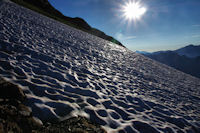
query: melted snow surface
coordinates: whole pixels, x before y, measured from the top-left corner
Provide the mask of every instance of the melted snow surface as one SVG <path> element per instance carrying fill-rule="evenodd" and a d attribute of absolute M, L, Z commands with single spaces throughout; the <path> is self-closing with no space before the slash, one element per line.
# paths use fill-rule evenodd
<path fill-rule="evenodd" d="M 198 132 L 200 125 L 200 80 L 147 58 L 139 54 L 134 53 L 127 49 L 116 45 L 104 40 L 72 28 L 24 8 L 18 6 L 12 3 L 0 2 L 0 76 L 4 77 L 8 80 L 21 86 L 25 92 L 28 98 L 28 104 L 32 109 L 34 116 L 43 121 L 63 120 L 73 116 L 82 115 L 100 124 L 109 132 L 166 132 L 189 131 Z"/>

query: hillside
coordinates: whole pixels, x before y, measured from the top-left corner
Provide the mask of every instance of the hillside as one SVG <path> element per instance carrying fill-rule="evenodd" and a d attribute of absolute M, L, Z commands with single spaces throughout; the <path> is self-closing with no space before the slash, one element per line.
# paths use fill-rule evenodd
<path fill-rule="evenodd" d="M 65 16 L 60 12 L 53 7 L 48 1 L 49 0 L 10 0 L 18 4 L 23 6 L 40 13 L 44 15 L 54 19 L 68 25 L 86 32 L 99 37 L 103 39 L 107 40 L 124 47 L 119 41 L 112 37 L 107 35 L 103 32 L 97 29 L 90 26 L 86 21 L 81 18 L 77 17 L 73 18 Z"/>
<path fill-rule="evenodd" d="M 200 46 L 188 45 L 188 46 L 172 51 L 160 51 L 151 53 L 147 53 L 143 52 L 142 54 L 146 56 L 159 62 L 163 63 L 176 69 L 191 75 L 196 77 L 200 78 Z"/>
<path fill-rule="evenodd" d="M 181 132 L 185 133 L 188 132 L 196 133 L 200 132 L 200 79 L 194 77 L 157 62 L 118 45 L 115 45 L 111 42 L 81 31 L 44 16 L 11 2 L 1 2 L 0 3 L 0 76 L 11 83 L 19 86 L 23 91 L 27 99 L 25 105 L 31 108 L 33 116 L 39 119 L 40 123 L 54 123 L 58 124 L 61 121 L 69 120 L 73 117 L 77 118 L 83 117 L 99 125 L 109 133 L 130 133 L 139 132 L 144 133 L 148 132 L 152 133 Z M 68 128 L 65 132 L 72 129 Z"/>
<path fill-rule="evenodd" d="M 175 50 L 176 53 L 180 55 L 183 55 L 189 58 L 195 58 L 200 57 L 200 45 L 196 46 L 191 44 L 191 45 L 186 46 L 182 48 Z"/>

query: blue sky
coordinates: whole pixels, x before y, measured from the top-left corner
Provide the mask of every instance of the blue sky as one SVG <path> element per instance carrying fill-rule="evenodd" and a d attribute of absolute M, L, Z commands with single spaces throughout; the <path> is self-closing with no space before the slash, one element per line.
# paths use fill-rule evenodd
<path fill-rule="evenodd" d="M 149 52 L 161 50 L 171 50 L 179 48 L 185 46 L 189 44 L 200 45 L 200 0 L 139 0 L 139 2 L 142 6 L 146 8 L 146 12 L 139 20 L 135 20 L 129 21 L 123 16 L 122 7 L 125 4 L 130 1 L 136 1 L 134 0 L 55 0 L 49 0 L 50 3 L 57 9 L 67 16 L 74 17 L 80 17 L 86 20 L 91 26 L 101 30 L 107 34 L 112 36 L 124 44 L 128 48 L 134 51 L 138 50 L 143 51 L 149 51 Z"/>

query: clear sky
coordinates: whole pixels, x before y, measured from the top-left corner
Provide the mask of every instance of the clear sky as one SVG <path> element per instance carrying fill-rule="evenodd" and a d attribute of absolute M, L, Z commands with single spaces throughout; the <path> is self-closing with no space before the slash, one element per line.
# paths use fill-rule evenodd
<path fill-rule="evenodd" d="M 57 9 L 67 16 L 74 17 L 80 17 L 87 21 L 89 25 L 100 30 L 122 42 L 125 46 L 131 50 L 136 51 L 136 50 L 152 52 L 152 51 L 165 50 L 171 50 L 179 48 L 185 46 L 189 44 L 200 45 L 200 0 L 134 0 L 49 0 L 50 3 Z M 131 9 L 136 7 L 136 11 Z"/>

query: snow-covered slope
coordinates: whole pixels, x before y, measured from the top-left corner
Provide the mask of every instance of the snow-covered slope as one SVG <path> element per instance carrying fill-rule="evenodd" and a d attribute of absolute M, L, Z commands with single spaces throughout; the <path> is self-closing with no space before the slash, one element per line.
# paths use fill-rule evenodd
<path fill-rule="evenodd" d="M 79 115 L 84 116 L 100 124 L 109 132 L 168 132 L 187 131 L 196 132 L 200 131 L 200 80 L 159 63 L 127 49 L 113 44 L 112 43 L 72 28 L 24 8 L 18 6 L 12 3 L 0 2 L 0 76 L 4 77 L 8 80 L 21 86 L 25 92 L 28 98 L 28 104 L 32 109 L 34 115 L 44 122 L 45 121 L 62 120 L 70 117 Z"/>

